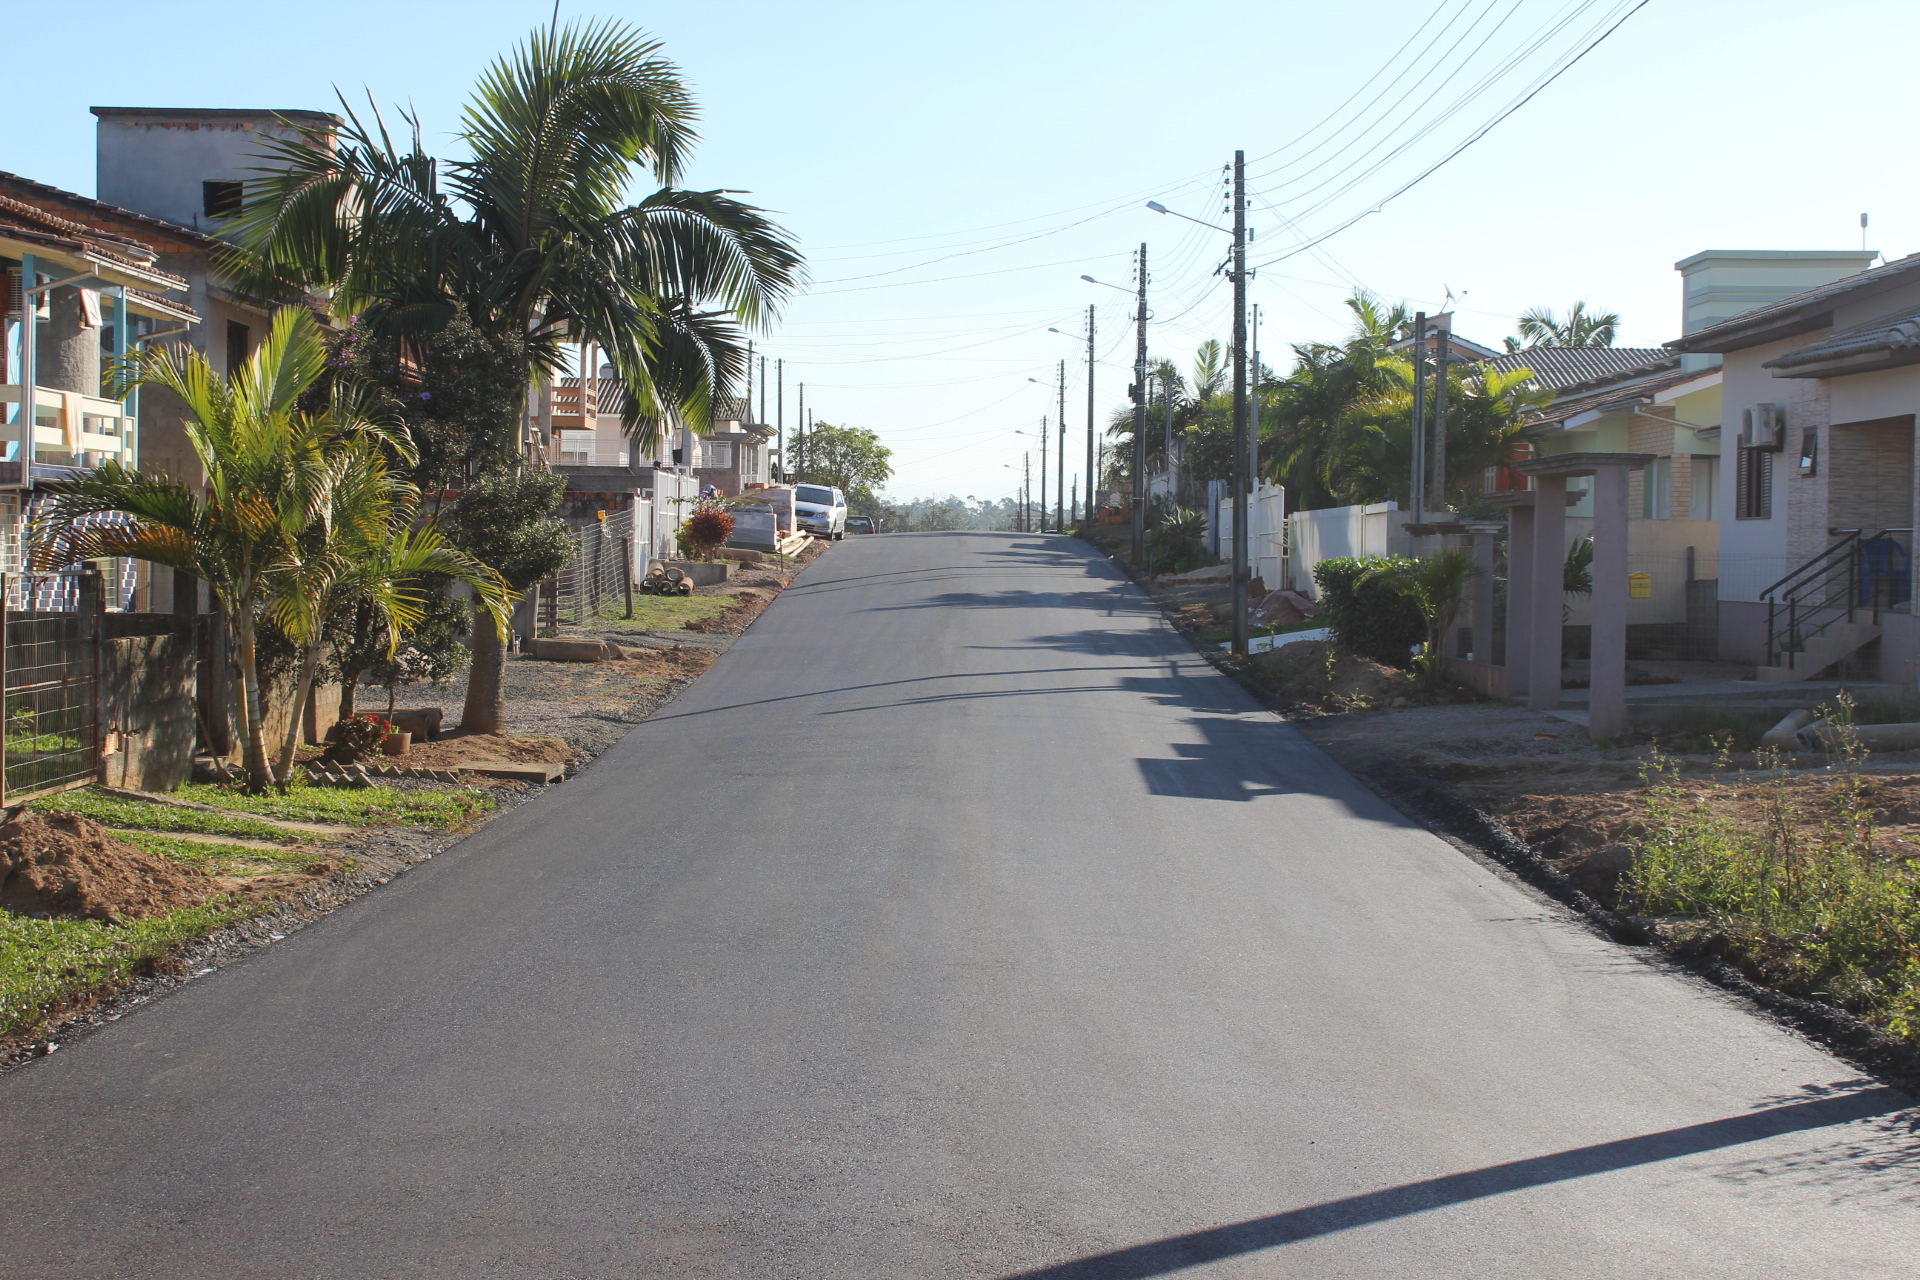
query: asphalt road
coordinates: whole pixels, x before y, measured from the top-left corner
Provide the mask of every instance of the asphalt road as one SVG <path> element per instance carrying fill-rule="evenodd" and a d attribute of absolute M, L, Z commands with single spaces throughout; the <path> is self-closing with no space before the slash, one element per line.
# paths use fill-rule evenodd
<path fill-rule="evenodd" d="M 0 1082 L 0 1256 L 9 1275 L 47 1277 L 875 1277 L 1832 1277 L 1920 1275 L 1920 1116 L 1911 1103 L 1716 994 L 1603 940 L 1397 815 L 1206 665 L 1107 564 L 1067 539 L 947 534 L 851 539 L 814 564 L 705 678 L 570 783 L 364 900 Z"/>

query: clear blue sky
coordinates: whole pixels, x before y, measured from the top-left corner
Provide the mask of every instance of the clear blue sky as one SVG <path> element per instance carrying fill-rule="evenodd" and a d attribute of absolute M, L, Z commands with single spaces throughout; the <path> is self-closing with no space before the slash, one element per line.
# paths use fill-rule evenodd
<path fill-rule="evenodd" d="M 1217 221 L 1219 167 L 1244 147 L 1265 200 L 1310 235 L 1364 212 L 1493 117 L 1582 32 L 1634 0 L 1382 0 L 1372 5 L 1220 2 L 1198 10 L 1120 0 L 1036 5 L 984 0 L 966 7 L 854 3 L 561 4 L 562 17 L 618 16 L 661 37 L 703 101 L 705 138 L 690 183 L 750 190 L 801 238 L 815 284 L 760 343 L 788 361 L 788 426 L 801 380 L 821 417 L 876 429 L 897 452 L 896 495 L 1007 493 L 1029 430 L 1053 410 L 1054 361 L 1069 360 L 1070 463 L 1085 451 L 1084 347 L 1045 330 L 1079 332 L 1088 302 L 1101 304 L 1100 416 L 1123 401 L 1131 350 L 1125 296 L 1080 282 L 1081 273 L 1126 284 L 1131 249 L 1146 239 L 1154 269 L 1153 351 L 1186 360 L 1199 340 L 1226 334 L 1228 289 L 1212 272 L 1227 238 L 1144 210 L 1146 198 Z M 1283 369 L 1285 343 L 1341 336 L 1341 299 L 1356 283 L 1434 311 L 1453 288 L 1461 333 L 1496 346 L 1522 308 L 1584 300 L 1624 313 L 1623 344 L 1653 345 L 1678 333 L 1680 283 L 1671 263 L 1702 248 L 1858 248 L 1858 213 L 1872 212 L 1871 245 L 1894 257 L 1920 247 L 1913 159 L 1900 131 L 1919 7 L 1863 0 L 1812 6 L 1780 0 L 1652 0 L 1601 46 L 1441 171 L 1320 247 L 1262 270 L 1253 290 L 1266 315 L 1262 352 Z M 34 110 L 0 113 L 0 167 L 85 193 L 93 192 L 93 105 L 331 108 L 333 88 L 415 107 L 441 145 L 478 70 L 551 13 L 551 4 L 342 1 L 325 7 L 176 2 L 114 11 L 110 54 L 84 54 L 69 9 L 37 5 L 10 18 L 11 46 L 77 52 L 73 67 L 35 77 Z M 1543 31 L 1538 49 L 1393 159 L 1386 155 Z M 1264 204 L 1255 204 L 1256 263 L 1285 252 L 1296 234 Z"/>

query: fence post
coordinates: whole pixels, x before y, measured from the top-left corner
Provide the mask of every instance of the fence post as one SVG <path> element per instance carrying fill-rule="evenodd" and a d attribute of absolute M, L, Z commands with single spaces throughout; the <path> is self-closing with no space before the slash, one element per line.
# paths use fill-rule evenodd
<path fill-rule="evenodd" d="M 7 594 L 10 583 L 6 574 L 0 572 L 0 804 L 4 804 L 6 796 L 6 729 L 8 708 L 6 704 L 5 691 L 9 684 L 8 679 L 6 655 L 6 639 L 8 632 L 8 615 Z"/>
<path fill-rule="evenodd" d="M 101 782 L 106 781 L 102 718 L 102 704 L 107 692 L 102 663 L 105 598 L 105 581 L 97 569 L 89 568 L 78 575 L 78 610 L 91 663 L 92 696 L 89 700 L 91 726 L 87 744 L 91 757 L 92 770 Z"/>

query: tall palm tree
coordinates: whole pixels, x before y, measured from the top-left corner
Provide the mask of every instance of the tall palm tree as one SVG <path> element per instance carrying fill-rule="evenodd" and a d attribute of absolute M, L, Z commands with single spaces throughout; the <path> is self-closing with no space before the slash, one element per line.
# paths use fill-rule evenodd
<path fill-rule="evenodd" d="M 562 370 L 569 343 L 597 342 L 624 390 L 623 423 L 634 439 L 650 446 L 670 418 L 701 426 L 745 370 L 744 328 L 762 324 L 800 279 L 800 254 L 763 212 L 723 191 L 690 191 L 673 186 L 695 141 L 693 99 L 658 43 L 612 21 L 536 32 L 482 75 L 458 131 L 469 157 L 445 162 L 427 155 L 415 119 L 410 146 L 396 143 L 375 108 L 370 125 L 349 108 L 340 134 L 267 144 L 269 162 L 228 232 L 234 273 L 256 291 L 332 290 L 336 306 L 401 337 L 433 332 L 462 307 L 472 323 L 527 352 L 518 423 L 532 379 Z M 489 733 L 502 727 L 504 647 L 480 628 L 463 724 Z M 636 204 L 625 203 L 627 188 L 644 172 L 662 185 Z M 497 452 L 516 453 L 517 439 Z"/>
<path fill-rule="evenodd" d="M 1565 320 L 1560 320 L 1551 308 L 1539 307 L 1531 308 L 1518 319 L 1519 340 L 1509 338 L 1506 343 L 1510 351 L 1522 349 L 1522 339 L 1527 346 L 1562 347 L 1609 347 L 1613 345 L 1622 318 L 1614 312 L 1588 313 L 1585 301 L 1577 301 L 1569 311 Z"/>

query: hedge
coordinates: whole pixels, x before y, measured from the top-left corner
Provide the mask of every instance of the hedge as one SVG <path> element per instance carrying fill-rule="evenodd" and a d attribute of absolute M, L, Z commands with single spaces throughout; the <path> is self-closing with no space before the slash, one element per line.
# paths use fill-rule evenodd
<path fill-rule="evenodd" d="M 1404 557 L 1369 556 L 1364 558 L 1340 557 L 1320 561 L 1313 569 L 1324 616 L 1338 644 L 1352 654 L 1400 669 L 1410 668 L 1413 648 L 1425 641 L 1425 625 L 1415 604 L 1377 579 L 1355 587 L 1356 580 L 1372 570 L 1398 563 L 1412 563 Z"/>

